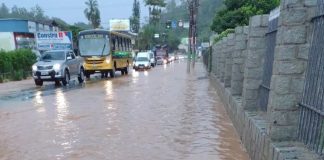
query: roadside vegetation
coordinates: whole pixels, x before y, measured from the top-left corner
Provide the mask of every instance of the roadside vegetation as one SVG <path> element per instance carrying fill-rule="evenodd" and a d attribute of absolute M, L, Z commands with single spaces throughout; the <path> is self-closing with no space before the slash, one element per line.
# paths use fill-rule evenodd
<path fill-rule="evenodd" d="M 269 14 L 271 10 L 275 8 L 280 5 L 280 0 L 224 0 L 223 5 L 223 6 L 216 14 L 214 18 L 210 27 L 212 31 L 216 32 L 217 33 L 222 37 L 226 37 L 227 35 L 228 34 L 232 32 L 227 29 L 233 29 L 238 26 L 241 26 L 248 25 L 250 17 L 255 15 L 264 14 Z M 216 39 L 215 41 L 219 40 Z"/>
<path fill-rule="evenodd" d="M 36 57 L 34 53 L 31 50 L 27 49 L 20 49 L 18 50 L 6 52 L 2 50 L 0 50 L 0 83 L 10 80 L 19 80 L 26 79 L 31 73 L 31 69 L 32 65 L 36 62 Z"/>

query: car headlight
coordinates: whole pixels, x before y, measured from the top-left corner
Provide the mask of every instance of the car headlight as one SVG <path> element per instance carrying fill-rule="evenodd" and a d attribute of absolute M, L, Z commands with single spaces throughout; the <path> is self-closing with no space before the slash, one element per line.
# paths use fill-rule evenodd
<path fill-rule="evenodd" d="M 37 66 L 35 65 L 33 65 L 32 68 L 33 71 L 36 71 L 37 70 Z"/>
<path fill-rule="evenodd" d="M 58 70 L 60 70 L 60 66 L 61 68 L 60 64 L 55 64 L 53 67 L 53 69 L 57 71 Z"/>

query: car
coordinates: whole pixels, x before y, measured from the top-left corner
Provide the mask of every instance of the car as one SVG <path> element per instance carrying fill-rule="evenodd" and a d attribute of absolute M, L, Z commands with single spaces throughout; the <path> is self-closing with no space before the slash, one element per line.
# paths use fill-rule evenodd
<path fill-rule="evenodd" d="M 162 56 L 161 58 L 160 56 L 156 58 L 156 64 L 159 65 L 167 64 L 168 63 L 167 60 L 165 60 Z"/>
<path fill-rule="evenodd" d="M 139 52 L 136 57 L 135 60 L 133 67 L 133 69 L 137 70 L 142 69 L 149 69 L 151 68 L 150 53 L 148 52 Z"/>
<path fill-rule="evenodd" d="M 57 84 L 60 84 L 61 81 L 64 86 L 65 86 L 69 83 L 70 79 L 76 77 L 78 78 L 79 83 L 83 83 L 84 81 L 84 74 L 83 59 L 80 57 L 75 56 L 75 53 L 71 50 L 57 50 L 53 51 L 45 51 L 39 61 L 35 63 L 32 67 L 32 71 L 34 82 L 35 80 L 35 85 L 40 86 L 42 86 L 44 81 L 53 81 Z"/>

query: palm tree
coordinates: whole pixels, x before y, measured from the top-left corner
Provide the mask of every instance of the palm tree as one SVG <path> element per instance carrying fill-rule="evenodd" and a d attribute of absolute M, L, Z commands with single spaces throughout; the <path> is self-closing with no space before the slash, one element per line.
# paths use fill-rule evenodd
<path fill-rule="evenodd" d="M 98 28 L 100 25 L 101 20 L 100 19 L 100 12 L 98 8 L 98 4 L 97 0 L 88 0 L 88 1 L 84 3 L 88 6 L 87 7 L 84 11 L 84 13 L 86 17 L 91 23 L 93 27 L 94 28 Z"/>

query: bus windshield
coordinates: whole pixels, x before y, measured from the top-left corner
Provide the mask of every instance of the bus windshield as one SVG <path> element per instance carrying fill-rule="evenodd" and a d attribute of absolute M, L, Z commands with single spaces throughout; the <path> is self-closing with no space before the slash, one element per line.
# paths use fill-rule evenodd
<path fill-rule="evenodd" d="M 101 36 L 103 37 L 88 36 L 88 37 L 85 35 L 79 39 L 79 45 L 80 55 L 83 56 L 106 56 L 109 54 L 110 48 L 109 42 L 108 38 Z"/>

